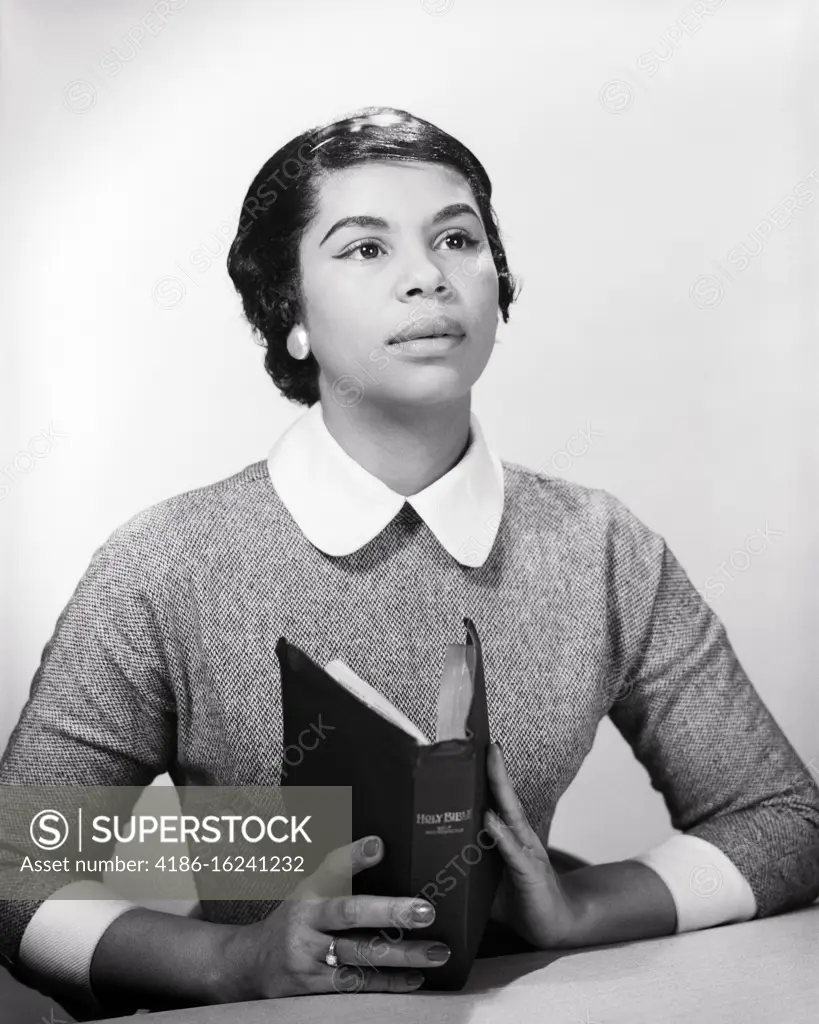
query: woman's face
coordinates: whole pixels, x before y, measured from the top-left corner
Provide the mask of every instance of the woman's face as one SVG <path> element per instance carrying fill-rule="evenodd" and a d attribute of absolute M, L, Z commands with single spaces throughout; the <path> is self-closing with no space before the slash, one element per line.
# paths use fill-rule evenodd
<path fill-rule="evenodd" d="M 375 161 L 327 174 L 321 182 L 317 214 L 300 241 L 304 325 L 308 332 L 311 350 L 319 364 L 321 397 L 349 407 L 363 401 L 393 405 L 434 404 L 449 401 L 466 393 L 478 379 L 491 355 L 498 321 L 498 278 L 477 204 L 468 182 L 457 172 L 440 164 Z"/>

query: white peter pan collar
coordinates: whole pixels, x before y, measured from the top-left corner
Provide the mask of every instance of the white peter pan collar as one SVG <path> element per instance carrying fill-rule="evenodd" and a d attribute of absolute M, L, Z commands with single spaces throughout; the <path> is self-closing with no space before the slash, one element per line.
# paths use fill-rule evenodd
<path fill-rule="evenodd" d="M 459 462 L 443 476 L 413 496 L 401 496 L 359 465 L 338 443 L 326 428 L 320 402 L 316 403 L 284 431 L 268 453 L 267 468 L 275 490 L 306 538 L 324 553 L 335 556 L 349 555 L 376 537 L 408 501 L 450 555 L 464 565 L 480 567 L 487 559 L 499 528 L 504 502 L 503 466 L 497 455 L 487 446 L 477 417 L 470 412 L 469 448 Z"/>

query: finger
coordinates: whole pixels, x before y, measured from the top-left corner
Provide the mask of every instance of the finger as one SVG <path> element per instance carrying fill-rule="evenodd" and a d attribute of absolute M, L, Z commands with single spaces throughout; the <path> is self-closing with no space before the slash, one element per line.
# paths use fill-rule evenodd
<path fill-rule="evenodd" d="M 401 940 L 391 941 L 383 934 L 364 931 L 359 933 L 349 932 L 336 938 L 335 951 L 340 964 L 354 965 L 371 968 L 378 971 L 395 968 L 421 968 L 426 969 L 441 966 L 450 958 L 451 950 L 445 943 Z M 327 950 L 326 946 L 321 953 L 322 959 Z"/>
<path fill-rule="evenodd" d="M 403 971 L 399 970 L 378 971 L 353 965 L 342 965 L 335 968 L 328 968 L 328 978 L 321 977 L 320 984 L 328 986 L 322 991 L 332 991 L 349 994 L 364 992 L 380 992 L 403 993 L 415 991 L 424 984 L 424 976 L 420 971 L 414 970 Z"/>
<path fill-rule="evenodd" d="M 488 810 L 485 816 L 485 825 L 493 838 L 506 863 L 513 881 L 517 884 L 539 884 L 543 877 L 543 862 L 534 851 L 522 844 L 513 830 L 492 811 Z"/>
<path fill-rule="evenodd" d="M 498 803 L 501 817 L 515 833 L 522 844 L 535 850 L 543 850 L 542 843 L 532 828 L 524 812 L 510 779 L 498 743 L 491 743 L 487 763 L 489 778 Z"/>
<path fill-rule="evenodd" d="M 328 854 L 313 874 L 307 878 L 295 889 L 289 898 L 314 899 L 330 898 L 350 891 L 350 880 L 353 875 L 377 863 L 383 858 L 384 845 L 378 836 L 366 836 L 352 843 L 335 849 Z"/>
<path fill-rule="evenodd" d="M 397 928 L 401 931 L 425 927 L 432 923 L 435 917 L 435 908 L 425 900 L 411 897 L 392 897 L 368 895 L 351 895 L 322 900 L 314 905 L 310 913 L 310 923 L 319 931 L 330 932 L 358 928 Z"/>

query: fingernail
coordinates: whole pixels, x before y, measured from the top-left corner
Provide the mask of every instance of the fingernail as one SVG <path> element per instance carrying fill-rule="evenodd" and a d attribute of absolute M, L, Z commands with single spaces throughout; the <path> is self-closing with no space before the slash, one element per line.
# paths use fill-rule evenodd
<path fill-rule="evenodd" d="M 451 953 L 449 947 L 442 943 L 437 943 L 427 947 L 427 958 L 434 962 L 442 962 L 448 959 Z"/>
<path fill-rule="evenodd" d="M 420 971 L 413 970 L 406 972 L 405 978 L 408 984 L 418 988 L 425 980 L 424 976 Z"/>
<path fill-rule="evenodd" d="M 495 741 L 495 744 L 499 751 L 503 754 L 503 747 L 500 741 Z"/>
<path fill-rule="evenodd" d="M 412 916 L 417 922 L 426 923 L 432 920 L 434 911 L 431 905 L 422 903 L 417 903 L 412 905 Z"/>
<path fill-rule="evenodd" d="M 368 857 L 373 857 L 378 854 L 380 847 L 380 840 L 376 837 L 372 837 L 367 839 L 363 846 L 363 854 Z"/>

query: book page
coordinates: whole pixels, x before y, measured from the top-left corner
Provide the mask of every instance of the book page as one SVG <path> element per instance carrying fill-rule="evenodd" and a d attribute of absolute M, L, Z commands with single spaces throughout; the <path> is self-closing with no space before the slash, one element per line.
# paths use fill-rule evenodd
<path fill-rule="evenodd" d="M 474 683 L 467 653 L 467 644 L 448 644 L 445 662 L 439 691 L 436 742 L 451 739 L 466 739 L 466 724 L 474 693 Z"/>
<path fill-rule="evenodd" d="M 428 745 L 430 741 L 412 721 L 399 710 L 384 696 L 358 675 L 340 659 L 335 659 L 324 666 L 325 671 L 357 699 L 416 739 L 419 744 Z"/>

